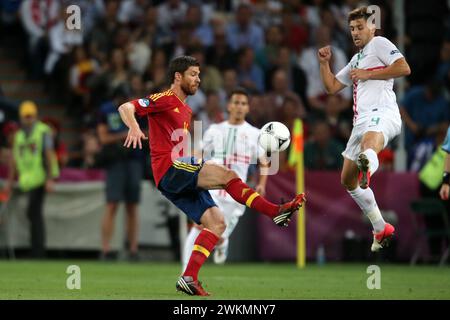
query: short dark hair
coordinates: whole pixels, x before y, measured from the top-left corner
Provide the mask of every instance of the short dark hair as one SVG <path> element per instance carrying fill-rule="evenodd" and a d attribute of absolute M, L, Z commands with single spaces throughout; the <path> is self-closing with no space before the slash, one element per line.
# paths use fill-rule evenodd
<path fill-rule="evenodd" d="M 233 95 L 239 94 L 242 95 L 246 96 L 249 100 L 249 94 L 247 90 L 245 88 L 241 87 L 235 87 L 229 94 L 228 99 L 231 99 Z"/>
<path fill-rule="evenodd" d="M 199 63 L 194 57 L 190 56 L 180 56 L 175 58 L 170 62 L 168 70 L 168 77 L 171 82 L 173 82 L 175 78 L 175 73 L 178 72 L 182 74 L 190 67 L 193 66 L 201 67 Z"/>
<path fill-rule="evenodd" d="M 362 6 L 364 7 L 357 8 L 351 11 L 348 15 L 348 23 L 349 23 L 354 20 L 361 19 L 361 18 L 367 21 L 368 19 L 373 13 L 369 12 L 368 11 L 368 7 L 366 6 Z"/>

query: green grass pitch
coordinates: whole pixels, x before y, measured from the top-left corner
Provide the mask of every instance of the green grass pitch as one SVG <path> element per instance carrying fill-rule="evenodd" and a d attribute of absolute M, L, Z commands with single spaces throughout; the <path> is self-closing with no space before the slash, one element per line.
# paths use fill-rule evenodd
<path fill-rule="evenodd" d="M 304 269 L 297 269 L 294 264 L 228 264 L 220 267 L 209 263 L 201 270 L 200 280 L 204 282 L 206 289 L 213 294 L 209 299 L 387 299 L 450 299 L 450 267 L 422 266 L 411 267 L 404 265 L 381 264 L 381 289 L 369 290 L 366 285 L 368 277 L 367 268 L 370 264 L 328 264 L 321 266 L 310 264 Z M 10 261 L 0 260 L 0 299 L 192 299 L 192 297 L 184 295 L 175 291 L 175 283 L 180 271 L 179 265 L 174 263 L 106 263 L 90 261 Z M 66 272 L 67 266 L 74 264 L 81 268 L 81 290 L 68 290 L 65 282 L 69 276 Z"/>

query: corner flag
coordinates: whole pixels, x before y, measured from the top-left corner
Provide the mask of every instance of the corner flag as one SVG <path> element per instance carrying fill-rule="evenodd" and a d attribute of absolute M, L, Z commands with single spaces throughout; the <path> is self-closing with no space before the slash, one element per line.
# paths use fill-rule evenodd
<path fill-rule="evenodd" d="M 298 194 L 304 192 L 304 165 L 303 154 L 304 150 L 303 127 L 303 123 L 301 119 L 298 118 L 294 120 L 293 131 L 292 145 L 289 156 L 288 162 L 291 167 L 295 166 L 296 174 L 296 193 Z M 306 261 L 306 247 L 305 224 L 305 205 L 299 211 L 297 222 L 297 266 L 301 268 L 305 267 Z"/>

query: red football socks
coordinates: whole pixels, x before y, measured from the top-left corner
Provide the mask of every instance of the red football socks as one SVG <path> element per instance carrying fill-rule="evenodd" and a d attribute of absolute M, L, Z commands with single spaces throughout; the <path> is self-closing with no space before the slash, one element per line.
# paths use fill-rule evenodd
<path fill-rule="evenodd" d="M 192 276 L 195 282 L 198 278 L 198 273 L 201 267 L 207 259 L 210 253 L 214 248 L 219 238 L 216 234 L 205 228 L 201 232 L 198 236 L 195 241 L 193 250 L 187 266 L 183 276 Z"/>
<path fill-rule="evenodd" d="M 245 205 L 259 212 L 272 218 L 277 215 L 279 210 L 279 206 L 272 203 L 268 201 L 251 188 L 246 184 L 239 178 L 235 178 L 228 182 L 225 189 L 230 195 L 233 199 L 240 203 Z"/>

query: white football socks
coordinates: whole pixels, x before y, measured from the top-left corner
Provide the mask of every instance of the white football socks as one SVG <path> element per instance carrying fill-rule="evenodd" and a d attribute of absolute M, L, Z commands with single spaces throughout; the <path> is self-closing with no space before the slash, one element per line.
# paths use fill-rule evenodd
<path fill-rule="evenodd" d="M 373 192 L 370 188 L 362 189 L 359 185 L 356 189 L 352 190 L 348 190 L 348 192 L 361 209 L 366 216 L 367 216 L 371 223 L 375 232 L 379 232 L 383 230 L 385 225 L 385 222 L 377 205 Z"/>
<path fill-rule="evenodd" d="M 369 161 L 369 168 L 371 176 L 375 173 L 379 166 L 379 163 L 377 153 L 372 149 L 368 149 L 362 152 L 367 156 L 367 157 Z"/>

